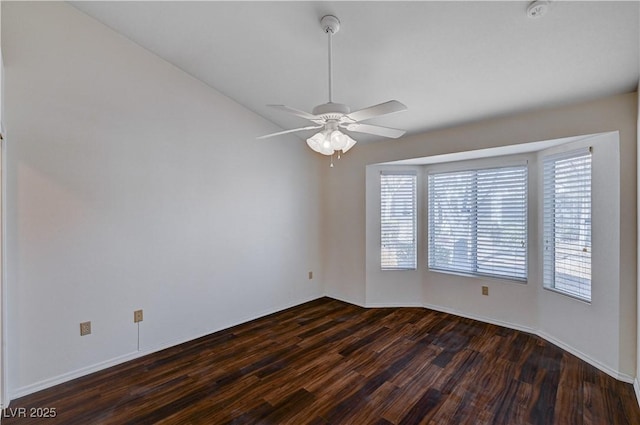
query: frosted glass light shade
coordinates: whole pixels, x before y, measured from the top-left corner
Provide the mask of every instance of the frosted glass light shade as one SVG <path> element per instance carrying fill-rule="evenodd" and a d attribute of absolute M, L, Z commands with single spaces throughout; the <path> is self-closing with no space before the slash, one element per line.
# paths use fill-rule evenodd
<path fill-rule="evenodd" d="M 342 152 L 345 153 L 353 147 L 356 143 L 356 141 L 347 135 L 344 135 L 345 139 L 346 139 L 346 143 L 345 147 L 342 148 Z"/>
<path fill-rule="evenodd" d="M 310 148 L 315 151 L 319 153 L 322 153 L 322 143 L 324 142 L 325 138 L 324 134 L 321 132 L 319 132 L 308 139 L 307 138 L 307 143 Z"/>
<path fill-rule="evenodd" d="M 346 146 L 347 142 L 347 136 L 337 130 L 334 130 L 331 134 L 331 145 L 334 150 L 341 150 Z"/>
<path fill-rule="evenodd" d="M 341 151 L 345 153 L 355 145 L 357 142 L 347 135 L 337 130 L 330 131 L 326 130 L 319 132 L 307 139 L 308 146 L 313 150 L 324 155 L 333 155 L 335 151 Z"/>
<path fill-rule="evenodd" d="M 322 143 L 320 153 L 321 153 L 328 156 L 333 154 L 334 150 L 331 144 L 330 138 L 329 135 L 325 135 L 325 137 L 323 142 Z"/>

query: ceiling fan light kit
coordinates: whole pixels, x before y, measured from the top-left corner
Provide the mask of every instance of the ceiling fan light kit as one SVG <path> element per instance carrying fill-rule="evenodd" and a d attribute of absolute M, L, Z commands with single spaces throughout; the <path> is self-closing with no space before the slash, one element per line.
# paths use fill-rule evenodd
<path fill-rule="evenodd" d="M 333 156 L 337 151 L 338 157 L 352 148 L 357 142 L 343 130 L 371 134 L 391 138 L 401 137 L 406 131 L 381 126 L 359 123 L 379 116 L 406 110 L 406 106 L 397 100 L 393 100 L 352 112 L 349 106 L 339 103 L 334 103 L 332 95 L 332 37 L 340 30 L 340 21 L 334 15 L 325 15 L 320 21 L 321 27 L 328 36 L 328 87 L 329 101 L 314 108 L 311 114 L 283 105 L 268 105 L 269 107 L 283 111 L 311 121 L 316 125 L 282 131 L 259 137 L 261 139 L 304 130 L 317 129 L 321 130 L 306 140 L 310 148 L 318 153 L 332 157 L 331 165 L 333 168 Z"/>
<path fill-rule="evenodd" d="M 341 132 L 337 128 L 333 130 L 329 129 L 319 132 L 307 139 L 307 144 L 312 150 L 325 155 L 333 155 L 336 151 L 339 152 L 345 153 L 353 147 L 356 143 L 356 141 L 347 135 Z"/>

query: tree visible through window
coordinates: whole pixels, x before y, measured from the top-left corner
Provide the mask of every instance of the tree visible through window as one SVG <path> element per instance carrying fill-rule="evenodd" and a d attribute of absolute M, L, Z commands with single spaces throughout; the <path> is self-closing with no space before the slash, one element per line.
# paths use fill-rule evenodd
<path fill-rule="evenodd" d="M 429 175 L 429 217 L 428 221 L 429 239 L 429 268 L 435 270 L 458 272 L 468 274 L 503 277 L 526 280 L 527 276 L 526 258 L 527 250 L 527 167 L 523 165 L 506 167 L 468 170 L 455 172 L 433 173 Z"/>

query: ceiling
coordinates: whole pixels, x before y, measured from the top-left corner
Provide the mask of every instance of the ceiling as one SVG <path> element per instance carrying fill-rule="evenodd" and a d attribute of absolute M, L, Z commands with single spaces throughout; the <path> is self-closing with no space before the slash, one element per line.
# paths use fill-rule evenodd
<path fill-rule="evenodd" d="M 566 104 L 637 90 L 639 75 L 639 2 L 551 2 L 548 14 L 535 20 L 526 16 L 527 2 L 514 1 L 422 2 L 265 2 L 99 2 L 71 2 L 76 7 L 284 129 L 308 126 L 308 121 L 266 107 L 267 104 L 282 104 L 310 112 L 314 106 L 328 102 L 327 37 L 320 28 L 319 19 L 326 14 L 336 15 L 342 21 L 340 30 L 333 40 L 333 101 L 350 105 L 354 110 L 396 98 L 408 106 L 408 111 L 372 120 L 368 123 L 405 129 L 412 134 L 513 113 Z M 352 137 L 361 142 L 379 141 L 380 137 L 355 133 Z M 301 132 L 301 138 L 313 133 Z"/>

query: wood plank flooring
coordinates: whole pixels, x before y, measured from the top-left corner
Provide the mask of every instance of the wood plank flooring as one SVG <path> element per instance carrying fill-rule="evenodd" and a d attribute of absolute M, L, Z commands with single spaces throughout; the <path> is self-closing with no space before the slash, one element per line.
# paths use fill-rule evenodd
<path fill-rule="evenodd" d="M 323 298 L 244 324 L 15 400 L 4 413 L 2 423 L 6 425 L 49 424 L 346 424 L 354 425 L 423 424 L 433 425 L 462 424 L 548 425 L 555 424 L 599 425 L 640 424 L 640 411 L 631 385 L 619 382 L 570 354 L 535 336 L 512 330 L 421 308 L 387 308 L 365 309 L 327 298 Z M 25 407 L 27 417 L 38 408 L 55 408 L 56 418 L 15 417 Z"/>

